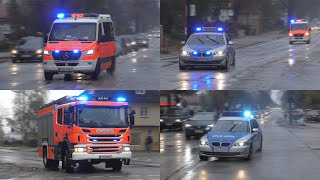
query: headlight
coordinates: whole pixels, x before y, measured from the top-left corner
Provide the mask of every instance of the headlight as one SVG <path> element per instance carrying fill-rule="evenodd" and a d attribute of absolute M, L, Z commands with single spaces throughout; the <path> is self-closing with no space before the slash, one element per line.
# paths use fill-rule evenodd
<path fill-rule="evenodd" d="M 237 142 L 233 145 L 238 146 L 245 146 L 247 141 L 243 141 L 239 142 Z"/>
<path fill-rule="evenodd" d="M 181 51 L 181 55 L 184 56 L 188 56 L 189 54 L 189 52 L 187 51 L 183 51 L 185 50 Z"/>
<path fill-rule="evenodd" d="M 148 41 L 143 41 L 144 44 L 148 43 L 146 42 Z"/>
<path fill-rule="evenodd" d="M 35 52 L 38 54 L 42 54 L 43 50 L 42 52 L 42 49 L 39 49 Z"/>
<path fill-rule="evenodd" d="M 224 55 L 224 51 L 219 51 L 215 52 L 215 55 L 221 56 Z"/>
<path fill-rule="evenodd" d="M 123 151 L 130 151 L 130 147 L 125 147 L 124 146 Z"/>
<path fill-rule="evenodd" d="M 163 122 L 163 119 L 160 119 L 160 122 Z"/>
<path fill-rule="evenodd" d="M 200 140 L 200 145 L 208 145 L 208 141 Z"/>
<path fill-rule="evenodd" d="M 214 127 L 214 124 L 209 124 L 211 125 L 208 125 L 206 126 L 211 128 Z"/>
<path fill-rule="evenodd" d="M 46 50 L 44 50 L 44 55 L 50 55 L 50 52 Z"/>
<path fill-rule="evenodd" d="M 17 54 L 19 52 L 16 50 L 12 50 L 11 53 L 13 54 Z"/>
<path fill-rule="evenodd" d="M 131 42 L 131 45 L 136 45 L 136 42 Z"/>
<path fill-rule="evenodd" d="M 193 126 L 189 124 L 185 124 L 185 127 L 190 127 Z"/>
<path fill-rule="evenodd" d="M 180 119 L 176 119 L 176 122 L 181 122 L 181 120 Z"/>
<path fill-rule="evenodd" d="M 74 148 L 74 152 L 85 152 L 86 150 L 86 148 Z"/>
<path fill-rule="evenodd" d="M 94 50 L 93 49 L 91 50 L 86 51 L 85 50 L 84 55 L 90 55 L 94 54 Z"/>

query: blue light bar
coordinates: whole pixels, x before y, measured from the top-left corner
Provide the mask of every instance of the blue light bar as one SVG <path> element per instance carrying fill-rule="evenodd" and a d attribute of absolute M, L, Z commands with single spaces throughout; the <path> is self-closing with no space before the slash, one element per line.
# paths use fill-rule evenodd
<path fill-rule="evenodd" d="M 207 50 L 206 55 L 211 55 L 212 54 L 209 50 L 208 52 Z"/>
<path fill-rule="evenodd" d="M 202 28 L 201 27 L 197 27 L 196 30 L 197 31 L 202 31 Z"/>
<path fill-rule="evenodd" d="M 80 96 L 76 98 L 78 101 L 88 101 L 88 97 L 86 96 Z"/>
<path fill-rule="evenodd" d="M 250 117 L 251 116 L 251 112 L 249 111 L 245 111 L 244 114 L 245 117 Z"/>
<path fill-rule="evenodd" d="M 216 29 L 218 30 L 216 31 L 222 32 L 223 30 L 224 29 L 220 27 Z"/>
<path fill-rule="evenodd" d="M 119 102 L 125 102 L 126 100 L 126 98 L 122 97 L 118 97 L 117 100 Z"/>
<path fill-rule="evenodd" d="M 73 50 L 73 53 L 79 53 L 79 50 Z"/>
<path fill-rule="evenodd" d="M 291 19 L 290 22 L 293 23 L 296 21 L 293 19 Z"/>
<path fill-rule="evenodd" d="M 57 18 L 62 19 L 66 16 L 65 15 L 64 13 L 59 13 L 58 15 L 57 13 Z"/>
<path fill-rule="evenodd" d="M 195 51 L 191 53 L 194 55 L 198 55 L 198 53 L 199 52 Z"/>
<path fill-rule="evenodd" d="M 119 140 L 113 140 L 113 142 L 117 142 Z"/>
<path fill-rule="evenodd" d="M 96 142 L 98 141 L 95 139 L 91 141 Z"/>
<path fill-rule="evenodd" d="M 56 53 L 57 53 L 61 52 L 58 50 L 53 51 Z"/>

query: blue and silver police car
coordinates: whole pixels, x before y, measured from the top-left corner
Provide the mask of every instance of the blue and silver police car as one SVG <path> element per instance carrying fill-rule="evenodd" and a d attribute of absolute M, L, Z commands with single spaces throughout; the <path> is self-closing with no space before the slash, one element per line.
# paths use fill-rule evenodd
<path fill-rule="evenodd" d="M 208 160 L 209 157 L 236 157 L 243 158 L 247 160 L 251 160 L 253 152 L 262 151 L 262 143 L 263 139 L 261 130 L 257 121 L 251 116 L 247 116 L 243 117 L 221 117 L 208 133 L 200 139 L 199 150 L 199 154 L 200 160 Z"/>
<path fill-rule="evenodd" d="M 228 37 L 221 27 L 218 28 L 214 27 L 196 27 L 196 32 L 191 35 L 185 44 L 180 51 L 179 56 L 179 67 L 181 71 L 187 68 L 185 67 L 204 66 L 211 66 L 209 67 L 215 66 L 222 67 L 227 70 L 229 65 L 235 65 L 235 51 L 232 45 L 233 43 Z"/>

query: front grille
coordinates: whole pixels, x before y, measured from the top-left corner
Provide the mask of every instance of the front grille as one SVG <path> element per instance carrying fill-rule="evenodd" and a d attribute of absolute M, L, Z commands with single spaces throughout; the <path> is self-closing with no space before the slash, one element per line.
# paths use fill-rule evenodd
<path fill-rule="evenodd" d="M 93 145 L 89 145 L 90 152 L 94 154 L 95 153 L 117 153 L 122 151 L 122 146 L 120 145 L 114 144 L 110 145 L 112 144 L 106 145 L 107 144 L 102 145 L 96 144 L 91 144 Z"/>
<path fill-rule="evenodd" d="M 234 156 L 241 155 L 241 153 L 237 152 L 201 152 L 202 154 L 214 156 L 214 155 L 229 156 Z"/>
<path fill-rule="evenodd" d="M 294 37 L 299 38 L 301 38 L 305 35 L 303 34 L 294 34 Z"/>
<path fill-rule="evenodd" d="M 63 51 L 57 52 L 53 51 L 52 54 L 53 59 L 56 60 L 79 60 L 81 56 L 82 52 L 80 51 L 77 53 L 72 52 L 74 51 Z"/>
<path fill-rule="evenodd" d="M 228 142 L 214 142 L 213 141 L 212 146 L 218 146 L 221 147 L 219 146 L 224 147 L 228 147 L 232 144 Z"/>
<path fill-rule="evenodd" d="M 55 63 L 57 67 L 58 66 L 76 66 L 80 63 Z"/>
<path fill-rule="evenodd" d="M 88 137 L 88 141 L 94 143 L 114 143 L 122 141 L 123 135 L 119 134 L 109 134 L 111 135 L 101 134 L 102 135 L 98 134 L 99 135 L 95 134 L 88 134 L 87 137 Z"/>

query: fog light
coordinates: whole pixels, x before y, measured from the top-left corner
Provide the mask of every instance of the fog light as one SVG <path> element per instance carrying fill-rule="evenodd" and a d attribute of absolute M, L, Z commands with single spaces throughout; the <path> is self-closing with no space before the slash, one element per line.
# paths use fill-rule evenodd
<path fill-rule="evenodd" d="M 130 151 L 130 147 L 124 147 L 123 151 Z"/>
<path fill-rule="evenodd" d="M 74 148 L 74 152 L 85 152 L 86 150 L 86 148 Z"/>

